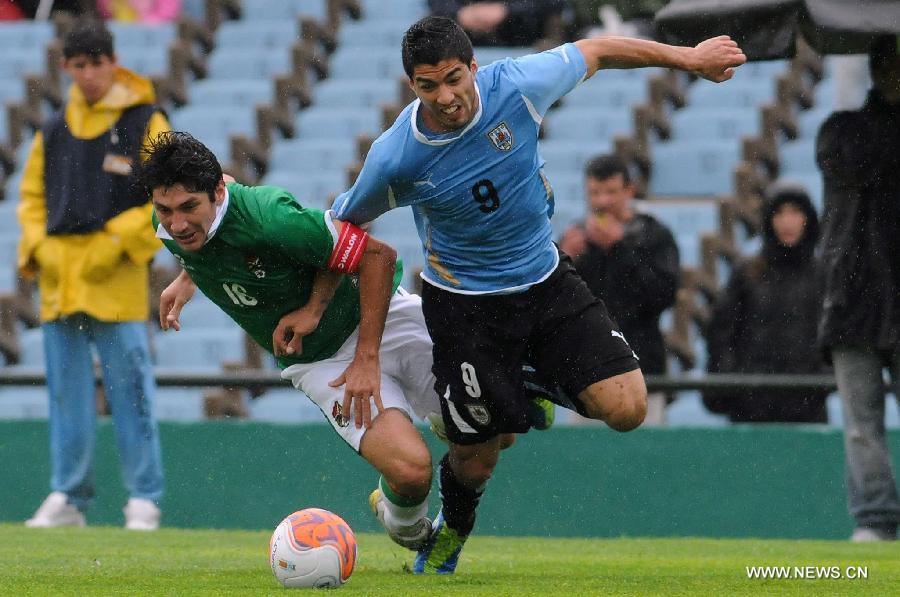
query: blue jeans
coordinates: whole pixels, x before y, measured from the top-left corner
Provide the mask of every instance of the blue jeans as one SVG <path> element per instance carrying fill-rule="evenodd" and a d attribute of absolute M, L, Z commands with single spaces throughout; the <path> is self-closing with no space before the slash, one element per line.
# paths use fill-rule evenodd
<path fill-rule="evenodd" d="M 124 485 L 130 496 L 159 502 L 164 486 L 158 430 L 154 414 L 155 383 L 149 351 L 147 325 L 143 322 L 106 323 L 83 314 L 78 314 L 43 323 L 43 329 L 49 399 L 49 416 L 52 490 L 67 494 L 69 503 L 84 511 L 95 494 L 93 464 L 96 431 L 95 385 L 91 343 L 95 346 L 100 359 L 105 394 L 112 413 Z"/>
<path fill-rule="evenodd" d="M 846 479 L 850 514 L 854 517 L 858 525 L 893 530 L 900 522 L 900 503 L 885 432 L 885 397 L 882 373 L 885 363 L 882 355 L 874 351 L 843 347 L 832 350 L 835 373 L 843 409 Z M 900 351 L 895 351 L 888 363 L 895 396 L 900 397 Z"/>

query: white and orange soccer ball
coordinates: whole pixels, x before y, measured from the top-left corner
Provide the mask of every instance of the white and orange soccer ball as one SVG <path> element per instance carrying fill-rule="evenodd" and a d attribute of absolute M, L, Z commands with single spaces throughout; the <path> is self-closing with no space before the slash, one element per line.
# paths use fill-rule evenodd
<path fill-rule="evenodd" d="M 289 588 L 338 587 L 347 582 L 353 571 L 357 556 L 357 544 L 353 531 L 343 519 L 329 511 L 317 508 L 309 508 L 289 514 L 276 528 L 269 543 L 269 557 L 272 570 L 277 580 L 284 586 Z"/>

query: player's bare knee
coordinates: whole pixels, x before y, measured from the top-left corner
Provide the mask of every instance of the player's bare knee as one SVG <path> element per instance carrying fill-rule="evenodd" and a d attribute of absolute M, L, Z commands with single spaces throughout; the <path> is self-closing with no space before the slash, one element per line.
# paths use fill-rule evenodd
<path fill-rule="evenodd" d="M 586 414 L 591 418 L 602 420 L 614 430 L 625 432 L 636 428 L 643 422 L 647 412 L 647 392 L 643 377 L 638 369 L 594 384 L 585 390 L 579 397 L 587 410 Z"/>
<path fill-rule="evenodd" d="M 451 465 L 458 479 L 465 485 L 471 488 L 476 488 L 481 486 L 489 480 L 499 457 L 500 443 L 499 436 L 487 442 L 476 446 L 459 446 L 452 443 L 450 457 Z"/>
<path fill-rule="evenodd" d="M 420 497 L 428 494 L 432 480 L 432 471 L 430 459 L 426 462 L 419 460 L 406 460 L 396 462 L 386 474 L 388 482 L 392 489 L 403 496 L 412 497 Z"/>
<path fill-rule="evenodd" d="M 512 433 L 501 434 L 500 439 L 499 446 L 502 451 L 510 447 L 515 443 L 516 439 L 516 435 Z"/>

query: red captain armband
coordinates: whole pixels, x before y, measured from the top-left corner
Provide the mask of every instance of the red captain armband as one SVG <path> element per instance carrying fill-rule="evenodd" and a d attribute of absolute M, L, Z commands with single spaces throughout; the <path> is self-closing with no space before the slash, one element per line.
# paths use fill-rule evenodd
<path fill-rule="evenodd" d="M 354 273 L 357 269 L 369 238 L 368 233 L 361 228 L 348 222 L 344 222 L 336 244 L 327 265 L 327 269 L 344 273 Z"/>

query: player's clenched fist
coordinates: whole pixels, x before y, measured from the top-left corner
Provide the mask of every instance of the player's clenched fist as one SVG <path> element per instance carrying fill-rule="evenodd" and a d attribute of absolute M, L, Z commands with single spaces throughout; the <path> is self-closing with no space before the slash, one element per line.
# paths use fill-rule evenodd
<path fill-rule="evenodd" d="M 736 42 L 726 35 L 722 35 L 705 40 L 692 49 L 692 60 L 693 64 L 690 69 L 694 73 L 708 80 L 715 82 L 724 82 L 733 76 L 735 68 L 745 63 L 747 58 Z"/>

